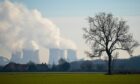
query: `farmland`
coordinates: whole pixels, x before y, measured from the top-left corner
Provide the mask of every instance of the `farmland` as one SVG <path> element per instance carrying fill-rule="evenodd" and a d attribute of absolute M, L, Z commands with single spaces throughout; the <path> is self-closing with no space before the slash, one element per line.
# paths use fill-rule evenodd
<path fill-rule="evenodd" d="M 3 72 L 5 73 L 0 73 L 0 83 L 3 84 L 140 84 L 140 74 L 118 75 L 119 74 L 115 75 L 107 75 L 99 73 L 52 73 L 40 72 L 42 73 L 34 72 Z"/>

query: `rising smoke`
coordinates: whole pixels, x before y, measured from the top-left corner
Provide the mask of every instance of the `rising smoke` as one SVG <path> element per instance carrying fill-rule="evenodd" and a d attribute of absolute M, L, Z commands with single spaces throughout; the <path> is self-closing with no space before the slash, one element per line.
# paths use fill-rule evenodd
<path fill-rule="evenodd" d="M 5 1 L 0 4 L 0 45 L 1 49 L 2 47 L 6 48 L 10 50 L 17 50 L 25 48 L 33 48 L 37 49 L 40 47 L 49 48 L 53 48 L 76 49 L 74 42 L 69 39 L 65 38 L 63 38 L 58 27 L 53 24 L 50 20 L 45 17 L 42 16 L 41 12 L 40 12 L 36 9 L 30 10 L 21 4 L 15 3 L 9 1 Z"/>

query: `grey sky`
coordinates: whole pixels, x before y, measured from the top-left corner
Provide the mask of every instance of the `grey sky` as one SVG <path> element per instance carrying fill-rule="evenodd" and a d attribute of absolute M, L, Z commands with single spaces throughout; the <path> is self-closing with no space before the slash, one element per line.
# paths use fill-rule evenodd
<path fill-rule="evenodd" d="M 13 2 L 17 4 L 21 4 L 30 10 L 35 9 L 36 9 L 42 13 L 43 17 L 45 17 L 49 19 L 59 28 L 61 33 L 63 36 L 73 40 L 77 45 L 78 46 L 77 50 L 79 54 L 78 55 L 79 58 L 86 58 L 85 54 L 84 53 L 85 50 L 88 50 L 87 46 L 86 46 L 82 37 L 83 32 L 82 29 L 83 27 L 87 27 L 88 25 L 87 20 L 86 20 L 88 16 L 93 16 L 99 12 L 104 12 L 111 13 L 115 16 L 120 17 L 127 20 L 129 26 L 130 24 L 130 33 L 131 31 L 134 35 L 134 38 L 140 42 L 140 37 L 139 39 L 140 33 L 140 22 L 140 0 L 10 0 Z M 135 55 L 136 55 L 140 54 L 140 48 L 137 48 Z M 4 55 L 2 54 L 7 52 L 2 50 L 1 50 L 2 55 Z M 1 0 L 0 3 L 1 3 L 5 0 Z M 121 54 L 125 57 L 124 55 L 128 55 L 126 54 Z"/>

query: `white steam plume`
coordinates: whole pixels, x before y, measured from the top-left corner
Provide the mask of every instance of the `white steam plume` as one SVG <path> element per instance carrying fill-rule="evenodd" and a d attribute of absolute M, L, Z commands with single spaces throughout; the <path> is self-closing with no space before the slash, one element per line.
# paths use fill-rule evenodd
<path fill-rule="evenodd" d="M 33 47 L 36 49 L 40 48 L 38 47 L 53 48 L 57 48 L 55 47 L 61 48 L 65 48 L 76 49 L 76 46 L 73 41 L 70 40 L 62 37 L 60 33 L 59 27 L 58 29 L 49 19 L 48 19 L 42 16 L 40 12 L 38 10 L 34 9 L 35 10 L 30 10 L 21 4 L 13 3 L 9 1 L 5 1 L 0 4 L 0 47 L 4 47 L 10 50 L 16 49 L 29 48 Z M 32 45 L 32 46 L 29 45 L 33 44 Z"/>

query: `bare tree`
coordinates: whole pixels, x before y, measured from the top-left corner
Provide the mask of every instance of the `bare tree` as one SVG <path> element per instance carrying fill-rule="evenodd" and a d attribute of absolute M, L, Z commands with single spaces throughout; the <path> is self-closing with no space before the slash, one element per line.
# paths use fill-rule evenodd
<path fill-rule="evenodd" d="M 125 23 L 127 22 L 123 20 L 113 16 L 113 15 L 109 13 L 109 14 L 104 13 L 100 13 L 93 17 L 89 17 L 88 19 L 89 23 L 89 27 L 85 28 L 83 28 L 84 32 L 83 36 L 86 41 L 91 47 L 93 52 L 92 53 L 86 52 L 90 57 L 98 57 L 102 56 L 103 52 L 105 52 L 107 54 L 108 58 L 108 74 L 111 74 L 111 68 L 112 54 L 120 51 L 117 50 L 122 50 L 127 51 L 132 57 L 133 50 L 139 45 L 137 41 L 134 40 L 132 34 L 128 33 L 129 26 Z"/>

